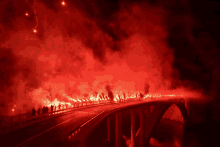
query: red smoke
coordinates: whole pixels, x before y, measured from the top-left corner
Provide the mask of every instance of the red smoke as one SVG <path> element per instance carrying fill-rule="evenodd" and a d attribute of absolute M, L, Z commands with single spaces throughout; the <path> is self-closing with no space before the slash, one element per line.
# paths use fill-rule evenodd
<path fill-rule="evenodd" d="M 108 94 L 105 88 L 108 84 L 114 94 L 130 93 L 169 93 L 173 83 L 173 73 L 174 51 L 167 44 L 168 31 L 166 18 L 169 12 L 161 6 L 157 7 L 151 6 L 146 3 L 119 3 L 118 8 L 109 14 L 106 13 L 102 14 L 101 9 L 96 3 L 93 3 L 94 7 L 91 13 L 84 7 L 79 3 L 73 4 L 73 1 L 66 1 L 64 8 L 59 1 L 52 3 L 40 1 L 35 1 L 35 7 L 37 14 L 37 19 L 36 34 L 32 32 L 36 22 L 34 12 L 31 7 L 34 3 L 26 1 L 28 10 L 24 10 L 24 15 L 29 9 L 30 18 L 25 18 L 21 11 L 18 16 L 12 18 L 11 27 L 7 30 L 3 30 L 5 22 L 0 24 L 1 30 L 6 36 L 1 43 L 1 52 L 0 59 L 2 67 L 5 67 L 3 73 L 10 73 L 4 78 L 1 86 L 7 90 L 1 90 L 1 103 L 10 108 L 15 104 L 22 110 L 27 103 L 30 108 L 45 105 L 44 101 L 57 99 L 61 101 L 69 102 L 68 96 L 75 99 L 86 94 L 99 94 L 103 93 Z M 17 7 L 20 5 L 16 3 L 13 6 Z M 7 59 L 7 62 L 2 61 Z"/>

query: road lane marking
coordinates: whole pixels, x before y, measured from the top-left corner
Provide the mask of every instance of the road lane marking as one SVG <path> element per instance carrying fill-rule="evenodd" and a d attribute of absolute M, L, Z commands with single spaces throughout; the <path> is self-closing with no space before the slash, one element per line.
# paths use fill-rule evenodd
<path fill-rule="evenodd" d="M 94 117 L 90 119 L 86 122 L 79 127 L 82 127 L 88 123 L 95 118 L 104 112 L 112 108 L 113 107 L 111 107 L 107 109 L 94 116 Z M 97 111 L 96 109 L 95 111 Z"/>
<path fill-rule="evenodd" d="M 54 128 L 59 126 L 71 120 L 79 117 L 84 115 L 86 114 L 83 114 L 78 116 L 65 121 L 55 126 L 54 126 L 47 130 L 31 138 L 30 138 L 27 140 L 15 146 L 16 147 L 17 147 L 35 138 L 49 131 Z M 99 115 L 105 111 L 107 110 L 105 110 L 103 111 L 95 116 L 95 117 Z M 82 126 L 90 121 L 92 121 L 90 120 L 88 121 L 82 125 L 80 126 Z M 93 118 L 94 118 L 93 116 L 92 120 Z"/>
<path fill-rule="evenodd" d="M 35 138 L 49 131 L 54 128 L 59 126 L 71 120 L 79 117 L 83 115 L 86 115 L 84 114 L 78 116 L 65 121 L 55 126 L 54 126 L 47 130 L 31 138 L 30 138 L 27 140 L 15 146 L 16 147 L 17 147 Z"/>
<path fill-rule="evenodd" d="M 90 119 L 86 122 L 79 127 L 82 127 L 88 123 L 95 118 L 104 112 L 108 110 L 109 109 L 105 110 L 96 115 L 92 118 Z"/>

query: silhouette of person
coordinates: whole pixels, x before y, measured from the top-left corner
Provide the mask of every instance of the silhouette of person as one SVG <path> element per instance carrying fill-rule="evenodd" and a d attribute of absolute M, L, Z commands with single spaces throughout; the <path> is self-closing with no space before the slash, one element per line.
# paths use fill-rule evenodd
<path fill-rule="evenodd" d="M 51 105 L 51 112 L 53 112 L 53 107 L 55 106 Z"/>
<path fill-rule="evenodd" d="M 38 110 L 38 115 L 40 115 L 40 107 Z"/>
<path fill-rule="evenodd" d="M 36 112 L 34 108 L 32 110 L 32 116 L 35 116 L 35 112 Z"/>
<path fill-rule="evenodd" d="M 42 110 L 43 115 L 45 112 L 45 105 Z"/>
<path fill-rule="evenodd" d="M 46 107 L 46 113 L 48 113 L 48 107 Z"/>

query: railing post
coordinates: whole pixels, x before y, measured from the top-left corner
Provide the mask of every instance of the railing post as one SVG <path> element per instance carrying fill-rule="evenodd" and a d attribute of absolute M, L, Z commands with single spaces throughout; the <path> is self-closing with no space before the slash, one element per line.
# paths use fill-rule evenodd
<path fill-rule="evenodd" d="M 115 147 L 121 147 L 121 135 L 122 137 L 121 130 L 121 113 L 119 112 L 116 113 L 115 126 Z"/>
<path fill-rule="evenodd" d="M 145 131 L 144 124 L 144 109 L 142 108 L 140 108 L 140 143 L 141 147 L 143 147 L 145 142 L 144 137 L 145 139 L 145 134 L 144 129 Z"/>
<path fill-rule="evenodd" d="M 135 133 L 136 135 L 135 130 L 135 110 L 133 109 L 131 109 L 131 145 L 128 147 L 135 147 Z"/>

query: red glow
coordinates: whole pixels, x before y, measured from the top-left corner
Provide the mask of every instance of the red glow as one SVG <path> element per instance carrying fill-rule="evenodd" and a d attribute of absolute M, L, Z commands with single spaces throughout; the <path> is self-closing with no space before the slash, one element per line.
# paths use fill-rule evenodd
<path fill-rule="evenodd" d="M 128 36 L 118 41 L 119 52 L 112 52 L 112 47 L 115 43 L 113 37 L 100 27 L 100 24 L 80 10 L 76 8 L 72 12 L 71 9 L 75 7 L 64 1 L 59 1 L 59 6 L 64 6 L 68 4 L 70 16 L 63 18 L 63 11 L 55 12 L 50 10 L 42 3 L 36 3 L 35 21 L 31 22 L 36 26 L 32 29 L 33 33 L 20 31 L 13 34 L 4 46 L 10 44 L 14 55 L 19 59 L 19 63 L 15 65 L 21 68 L 14 78 L 12 79 L 16 81 L 14 87 L 17 98 L 14 98 L 17 108 L 10 106 L 9 111 L 14 108 L 17 114 L 19 108 L 23 111 L 27 108 L 34 107 L 50 106 L 51 105 L 58 106 L 59 104 L 71 106 L 75 103 L 90 101 L 109 101 L 108 92 L 105 87 L 110 85 L 114 101 L 120 101 L 124 99 L 124 95 L 126 95 L 125 100 L 129 98 L 139 98 L 141 92 L 144 96 L 143 99 L 154 98 L 158 99 L 163 98 L 184 97 L 186 93 L 183 91 L 177 93 L 169 90 L 171 84 L 173 56 L 172 50 L 167 47 L 166 38 L 167 31 L 163 24 L 163 10 L 148 6 L 148 10 L 138 4 L 130 6 L 129 10 L 124 9 L 117 12 L 117 17 L 114 21 L 106 22 L 110 28 L 115 28 L 114 31 L 120 30 Z M 103 50 L 105 64 L 98 58 Z M 149 93 L 145 91 L 146 84 L 149 84 Z M 27 11 L 24 16 L 31 16 Z M 26 91 L 29 87 L 30 86 L 31 91 Z M 39 39 L 38 36 L 44 36 Z M 119 31 L 119 39 L 121 35 Z"/>
<path fill-rule="evenodd" d="M 67 4 L 63 1 L 62 2 L 61 4 L 63 5 L 63 6 Z"/>

